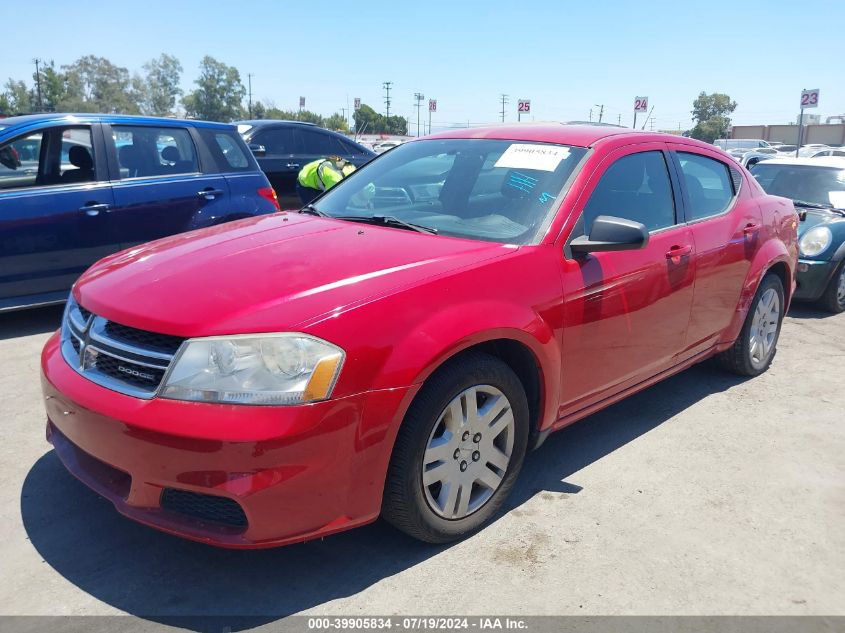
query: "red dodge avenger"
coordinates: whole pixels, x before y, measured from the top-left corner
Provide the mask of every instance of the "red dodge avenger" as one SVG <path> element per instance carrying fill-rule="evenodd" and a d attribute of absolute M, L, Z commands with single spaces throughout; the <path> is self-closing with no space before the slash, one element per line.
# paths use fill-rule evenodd
<path fill-rule="evenodd" d="M 617 128 L 544 124 L 455 131 L 400 145 L 378 158 L 299 211 L 263 216 L 152 242 L 101 260 L 76 283 L 60 331 L 48 341 L 41 357 L 49 439 L 66 468 L 131 519 L 180 536 L 224 547 L 266 547 L 311 539 L 371 522 L 380 516 L 414 537 L 436 543 L 462 538 L 490 521 L 513 487 L 527 452 L 552 432 L 713 355 L 726 370 L 753 377 L 771 364 L 794 285 L 797 216 L 790 201 L 767 195 L 742 167 L 718 149 L 695 140 Z"/>

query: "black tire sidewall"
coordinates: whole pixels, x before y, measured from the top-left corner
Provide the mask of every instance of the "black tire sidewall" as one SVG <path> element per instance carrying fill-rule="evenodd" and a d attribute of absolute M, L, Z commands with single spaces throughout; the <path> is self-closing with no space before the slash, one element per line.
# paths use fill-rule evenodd
<path fill-rule="evenodd" d="M 400 469 L 391 468 L 389 476 L 400 480 L 392 482 L 401 486 L 401 496 L 407 505 L 404 513 L 415 527 L 413 535 L 431 542 L 448 542 L 469 534 L 480 528 L 495 514 L 513 487 L 524 460 L 529 432 L 529 412 L 526 395 L 518 377 L 506 364 L 497 358 L 484 354 L 475 354 L 456 360 L 428 380 L 409 409 L 400 432 L 405 434 L 401 447 L 396 447 L 409 453 L 399 460 L 404 466 Z M 499 389 L 509 400 L 513 412 L 515 434 L 512 456 L 501 485 L 483 507 L 463 519 L 451 520 L 440 517 L 429 507 L 422 484 L 422 462 L 430 435 L 442 412 L 457 395 L 470 387 L 487 384 Z M 386 518 L 391 521 L 390 512 L 386 512 Z M 396 526 L 405 529 L 403 525 Z"/>

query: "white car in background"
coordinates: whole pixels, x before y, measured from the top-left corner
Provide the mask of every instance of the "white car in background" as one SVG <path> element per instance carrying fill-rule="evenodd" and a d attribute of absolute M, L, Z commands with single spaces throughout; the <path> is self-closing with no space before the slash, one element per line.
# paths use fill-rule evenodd
<path fill-rule="evenodd" d="M 811 157 L 815 156 L 819 152 L 834 149 L 829 146 L 825 144 L 806 144 L 801 146 L 798 153 L 798 157 Z"/>
<path fill-rule="evenodd" d="M 818 151 L 811 156 L 811 158 L 836 157 L 841 157 L 845 158 L 845 148 L 831 148 L 819 151 Z"/>
<path fill-rule="evenodd" d="M 373 144 L 373 150 L 378 154 L 384 153 L 384 152 L 397 146 L 404 142 L 401 140 L 385 140 Z"/>

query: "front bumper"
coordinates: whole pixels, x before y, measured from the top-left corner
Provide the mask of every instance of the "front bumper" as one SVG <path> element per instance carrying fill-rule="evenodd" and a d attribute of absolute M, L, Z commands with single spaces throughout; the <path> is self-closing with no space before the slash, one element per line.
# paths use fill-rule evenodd
<path fill-rule="evenodd" d="M 369 392 L 309 405 L 290 407 L 259 407 L 182 402 L 163 399 L 143 400 L 120 394 L 92 383 L 69 367 L 60 352 L 57 334 L 47 342 L 42 355 L 42 385 L 48 417 L 47 436 L 65 467 L 81 481 L 112 502 L 120 513 L 144 524 L 191 539 L 225 547 L 242 548 L 274 546 L 316 538 L 375 520 L 379 513 L 386 469 L 398 425 L 416 389 L 412 387 Z M 187 498 L 187 502 L 174 504 L 166 500 Z M 213 513 L 222 508 L 219 520 Z"/>
<path fill-rule="evenodd" d="M 838 266 L 838 262 L 800 259 L 796 271 L 796 279 L 797 287 L 793 298 L 800 301 L 814 301 L 820 299 Z"/>

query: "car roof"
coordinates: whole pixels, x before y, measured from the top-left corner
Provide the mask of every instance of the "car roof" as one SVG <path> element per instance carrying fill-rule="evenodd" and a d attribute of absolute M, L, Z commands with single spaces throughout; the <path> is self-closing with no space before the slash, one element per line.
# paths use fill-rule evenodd
<path fill-rule="evenodd" d="M 317 124 L 310 122 L 281 119 L 254 119 L 252 120 L 241 120 L 233 122 L 234 126 L 248 125 L 254 127 L 258 127 L 276 124 L 291 124 L 318 127 Z"/>
<path fill-rule="evenodd" d="M 177 123 L 196 127 L 231 128 L 231 124 L 190 119 L 183 119 L 164 117 L 157 117 L 134 115 L 95 113 L 39 113 L 11 117 L 0 120 L 0 125 L 9 127 L 29 125 L 45 121 L 65 121 L 69 123 L 84 122 L 123 123 L 123 124 L 154 123 L 173 125 Z"/>
<path fill-rule="evenodd" d="M 629 137 L 631 141 L 644 142 L 652 141 L 663 142 L 670 141 L 710 149 L 716 149 L 711 145 L 681 136 L 657 132 L 647 132 L 626 128 L 592 125 L 574 125 L 553 122 L 551 123 L 526 123 L 494 125 L 476 128 L 458 128 L 426 137 L 426 139 L 489 139 L 552 143 L 582 147 L 591 147 L 603 139 Z"/>
<path fill-rule="evenodd" d="M 809 158 L 811 157 L 793 158 L 777 158 L 765 162 L 768 164 L 779 164 L 824 167 L 830 167 L 845 168 L 845 157 L 825 156 L 826 157 Z"/>

